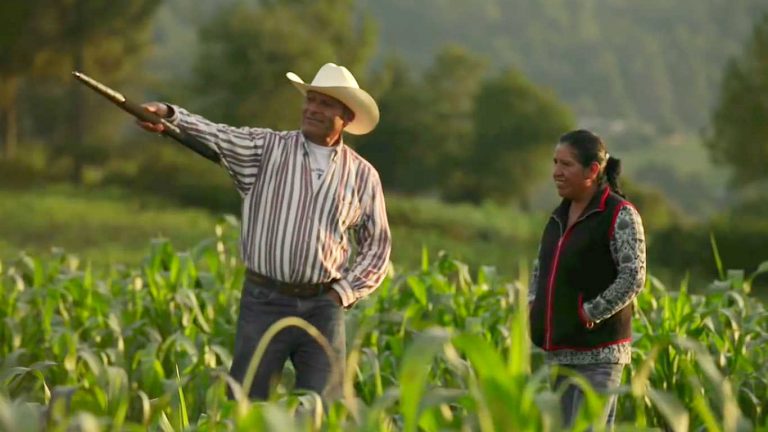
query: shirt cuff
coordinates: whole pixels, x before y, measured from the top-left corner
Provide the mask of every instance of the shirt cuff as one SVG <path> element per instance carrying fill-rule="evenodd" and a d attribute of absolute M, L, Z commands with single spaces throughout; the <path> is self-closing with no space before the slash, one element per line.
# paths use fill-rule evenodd
<path fill-rule="evenodd" d="M 340 279 L 333 283 L 332 287 L 339 295 L 341 299 L 343 307 L 347 308 L 354 304 L 357 299 L 354 291 L 349 283 L 344 279 Z"/>
<path fill-rule="evenodd" d="M 166 120 L 172 124 L 177 125 L 179 119 L 179 115 L 178 110 L 176 107 L 171 104 L 163 102 L 166 106 L 167 108 L 167 112 L 165 118 Z"/>

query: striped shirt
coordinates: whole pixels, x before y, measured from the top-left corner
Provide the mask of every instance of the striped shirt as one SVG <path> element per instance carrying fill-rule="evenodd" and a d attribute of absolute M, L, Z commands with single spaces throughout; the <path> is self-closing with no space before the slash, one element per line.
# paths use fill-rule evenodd
<path fill-rule="evenodd" d="M 380 179 L 374 167 L 342 142 L 334 148 L 328 168 L 314 188 L 311 173 L 308 143 L 300 131 L 275 131 L 263 128 L 237 127 L 213 123 L 180 107 L 170 105 L 174 112 L 169 121 L 195 136 L 220 155 L 221 163 L 231 176 L 242 198 L 241 252 L 244 263 L 251 270 L 277 280 L 290 283 L 322 283 L 337 280 L 332 287 L 338 292 L 344 306 L 348 307 L 375 290 L 385 276 L 391 248 L 391 238 Z M 357 246 L 354 261 L 350 264 L 350 232 Z"/>

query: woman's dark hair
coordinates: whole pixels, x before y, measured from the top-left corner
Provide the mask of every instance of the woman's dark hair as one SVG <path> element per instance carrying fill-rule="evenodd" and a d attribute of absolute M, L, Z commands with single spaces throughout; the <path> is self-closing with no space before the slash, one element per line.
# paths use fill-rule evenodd
<path fill-rule="evenodd" d="M 601 138 L 589 130 L 579 129 L 564 134 L 560 137 L 559 142 L 570 146 L 575 150 L 578 160 L 583 167 L 588 167 L 595 162 L 600 166 L 600 171 L 598 175 L 598 184 L 602 185 L 607 183 L 611 190 L 619 196 L 624 197 L 619 185 L 619 177 L 621 173 L 621 161 L 609 155 L 605 145 Z"/>

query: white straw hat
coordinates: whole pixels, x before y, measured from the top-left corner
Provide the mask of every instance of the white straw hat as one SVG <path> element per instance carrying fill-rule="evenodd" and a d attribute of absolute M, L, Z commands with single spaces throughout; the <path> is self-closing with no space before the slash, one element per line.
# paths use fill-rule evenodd
<path fill-rule="evenodd" d="M 347 68 L 331 63 L 327 63 L 318 70 L 311 84 L 307 84 L 293 72 L 289 72 L 285 75 L 299 91 L 305 95 L 307 91 L 315 91 L 332 97 L 344 103 L 355 115 L 354 120 L 348 124 L 345 130 L 351 134 L 360 135 L 368 133 L 376 127 L 380 117 L 378 106 L 373 98 L 365 91 L 361 89 L 354 77 Z"/>

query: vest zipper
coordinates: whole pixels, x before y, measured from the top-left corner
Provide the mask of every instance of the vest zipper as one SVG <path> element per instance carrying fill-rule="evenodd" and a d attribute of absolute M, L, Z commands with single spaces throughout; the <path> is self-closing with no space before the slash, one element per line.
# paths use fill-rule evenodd
<path fill-rule="evenodd" d="M 562 234 L 558 242 L 554 257 L 552 263 L 547 289 L 547 307 L 545 321 L 545 331 L 544 350 L 550 350 L 552 333 L 553 298 L 555 278 L 559 261 L 560 253 L 567 239 L 574 227 L 588 216 L 592 214 L 603 210 L 602 208 L 594 209 L 583 215 L 577 220 L 563 233 L 563 223 L 554 215 L 551 216 L 558 224 Z"/>

